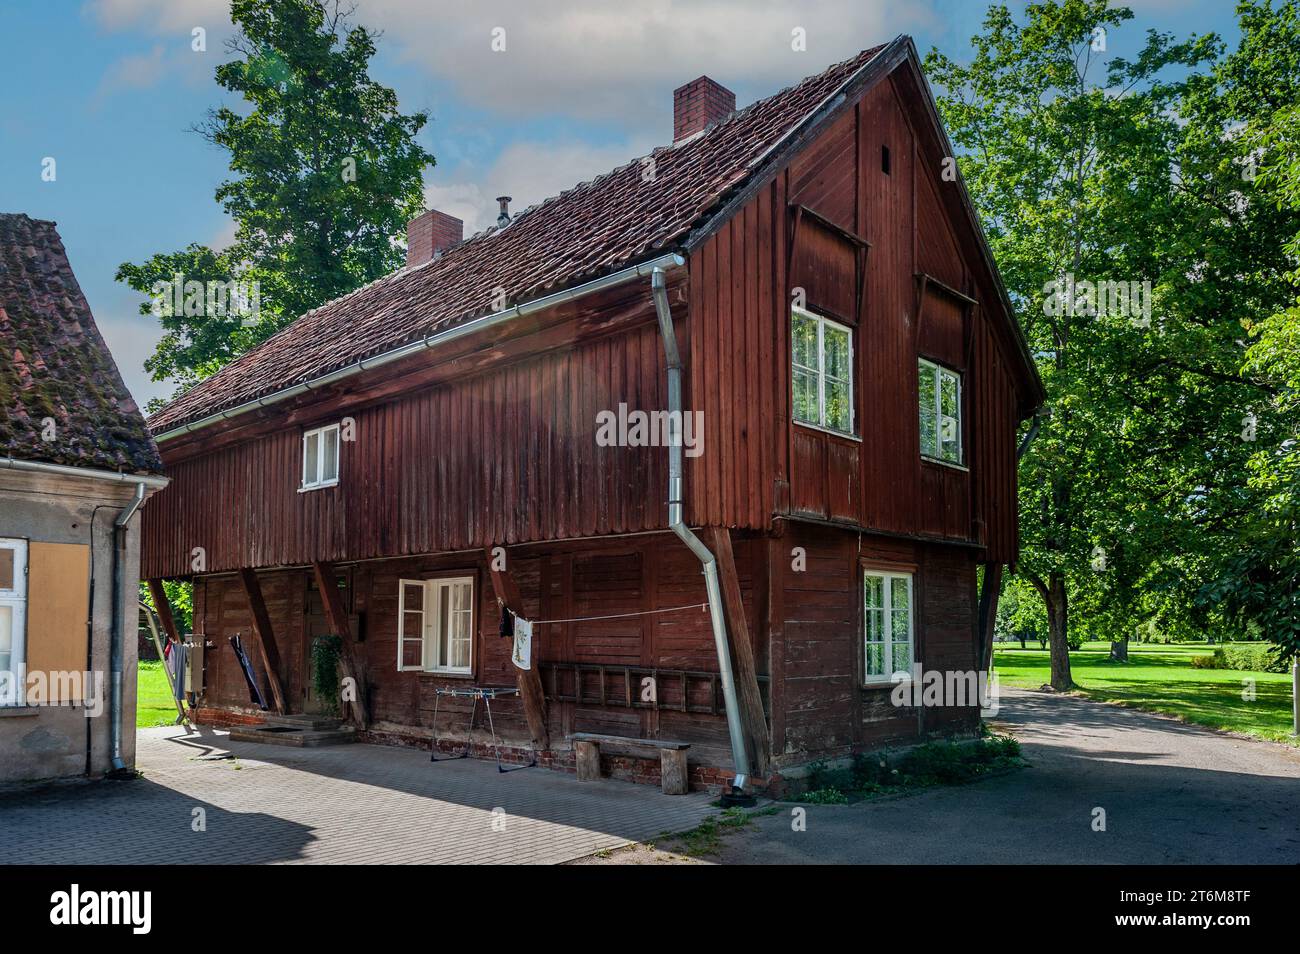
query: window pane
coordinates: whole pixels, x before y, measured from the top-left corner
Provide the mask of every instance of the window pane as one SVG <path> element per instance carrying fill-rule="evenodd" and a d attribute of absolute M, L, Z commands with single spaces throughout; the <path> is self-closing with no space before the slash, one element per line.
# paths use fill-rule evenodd
<path fill-rule="evenodd" d="M 826 324 L 823 331 L 824 372 L 827 376 L 847 381 L 850 376 L 850 355 L 849 334 L 846 329 L 838 329 Z"/>
<path fill-rule="evenodd" d="M 308 486 L 318 482 L 319 460 L 319 434 L 314 433 L 307 435 L 304 439 L 304 454 L 303 485 Z"/>
<path fill-rule="evenodd" d="M 906 610 L 894 610 L 891 614 L 891 636 L 893 640 L 907 642 L 909 633 L 909 625 L 908 614 Z"/>
<path fill-rule="evenodd" d="M 817 379 L 814 373 L 795 369 L 793 378 L 794 402 L 794 419 L 806 423 L 820 424 L 817 390 Z"/>
<path fill-rule="evenodd" d="M 14 615 L 13 606 L 0 604 L 0 654 L 3 654 L 7 663 L 8 657 L 13 648 L 13 623 Z M 10 668 L 6 665 L 0 667 L 0 672 L 6 672 Z"/>
<path fill-rule="evenodd" d="M 908 642 L 895 642 L 893 645 L 893 654 L 892 673 L 896 673 L 901 672 L 910 674 L 911 670 L 911 661 Z"/>
<path fill-rule="evenodd" d="M 938 457 L 937 422 L 937 410 L 935 406 L 936 368 L 922 363 L 919 367 L 920 446 L 921 453 Z"/>
<path fill-rule="evenodd" d="M 418 638 L 402 640 L 402 668 L 419 668 L 422 664 L 422 640 Z"/>
<path fill-rule="evenodd" d="M 884 577 L 868 575 L 864 577 L 864 597 L 866 606 L 872 608 L 882 608 L 884 604 Z"/>
<path fill-rule="evenodd" d="M 15 552 L 12 548 L 0 548 L 0 590 L 14 590 Z"/>
<path fill-rule="evenodd" d="M 417 583 L 403 583 L 403 609 L 409 611 L 419 611 L 424 609 L 424 585 Z M 419 636 L 418 631 L 406 635 Z"/>
<path fill-rule="evenodd" d="M 825 426 L 848 433 L 851 429 L 851 399 L 849 386 L 847 381 L 840 382 L 827 379 L 825 404 L 826 414 Z"/>
<path fill-rule="evenodd" d="M 910 607 L 908 578 L 904 576 L 890 577 L 891 593 L 891 608 L 895 611 L 906 611 Z"/>
<path fill-rule="evenodd" d="M 438 601 L 438 610 L 436 640 L 437 650 L 434 664 L 443 667 L 447 666 L 451 657 L 450 648 L 450 587 L 443 586 L 441 590 L 441 597 Z"/>
<path fill-rule="evenodd" d="M 960 406 L 958 390 L 958 376 L 943 372 L 940 379 L 940 427 L 941 455 L 943 459 L 955 462 L 960 461 Z"/>
<path fill-rule="evenodd" d="M 811 369 L 819 368 L 817 351 L 818 323 L 815 319 L 799 312 L 794 312 L 792 319 L 792 360 L 795 365 Z"/>
<path fill-rule="evenodd" d="M 882 676 L 886 674 L 884 668 L 884 646 L 880 643 L 872 643 L 867 645 L 866 664 L 866 676 Z"/>
<path fill-rule="evenodd" d="M 324 447 L 322 461 L 322 480 L 327 481 L 335 480 L 338 475 L 339 435 L 338 429 L 331 429 L 323 433 L 324 441 Z"/>
<path fill-rule="evenodd" d="M 877 643 L 883 641 L 885 636 L 884 625 L 884 611 L 879 609 L 867 609 L 864 616 L 866 629 L 865 638 L 870 643 Z"/>

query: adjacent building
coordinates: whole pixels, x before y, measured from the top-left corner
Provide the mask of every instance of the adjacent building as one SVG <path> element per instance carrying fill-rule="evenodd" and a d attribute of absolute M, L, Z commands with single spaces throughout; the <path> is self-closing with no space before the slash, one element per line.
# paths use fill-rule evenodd
<path fill-rule="evenodd" d="M 75 278 L 54 223 L 18 214 L 0 214 L 0 782 L 131 771 L 134 765 L 136 636 L 138 612 L 139 507 L 165 483 L 157 449 L 140 413 L 124 385 Z"/>

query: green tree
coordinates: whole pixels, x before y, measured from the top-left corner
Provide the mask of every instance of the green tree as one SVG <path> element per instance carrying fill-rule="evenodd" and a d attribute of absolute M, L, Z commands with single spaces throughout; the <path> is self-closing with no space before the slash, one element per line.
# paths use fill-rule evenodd
<path fill-rule="evenodd" d="M 422 171 L 435 160 L 416 140 L 428 117 L 425 113 L 401 114 L 394 91 L 370 79 L 367 66 L 376 49 L 376 34 L 350 21 L 336 0 L 232 0 L 230 17 L 240 30 L 228 46 L 235 58 L 216 67 L 216 83 L 244 99 L 246 111 L 225 107 L 213 110 L 197 131 L 229 153 L 232 178 L 219 185 L 215 198 L 236 223 L 235 243 L 222 253 L 199 245 L 119 267 L 118 279 L 152 298 L 141 306 L 142 314 L 154 310 L 158 284 L 181 272 L 187 280 L 257 283 L 259 311 L 252 317 L 185 313 L 164 318 L 165 337 L 147 365 L 156 381 L 175 376 L 186 386 L 206 376 L 308 310 L 390 272 L 403 262 L 400 240 L 406 222 L 422 209 Z"/>
<path fill-rule="evenodd" d="M 1188 431 L 1168 428 L 1169 395 L 1185 390 L 1188 371 L 1165 364 L 1173 329 L 1166 303 L 1183 279 L 1184 259 L 1178 248 L 1174 158 L 1181 133 L 1173 110 L 1184 90 L 1180 80 L 1166 77 L 1171 68 L 1186 70 L 1214 56 L 1210 37 L 1180 42 L 1153 31 L 1133 61 L 1107 54 L 1107 40 L 1133 14 L 1099 0 L 1029 4 L 1022 26 L 1003 5 L 990 8 L 969 65 L 959 65 L 935 50 L 927 59 L 928 73 L 941 88 L 940 109 L 962 155 L 961 172 L 982 214 L 997 259 L 1047 388 L 1049 414 L 1021 466 L 1022 558 L 1018 570 L 1044 602 L 1051 643 L 1053 687 L 1071 687 L 1068 638 L 1071 599 L 1089 590 L 1105 589 L 1117 611 L 1131 613 L 1148 555 L 1170 532 L 1170 518 L 1181 505 L 1175 489 L 1162 484 L 1163 459 L 1190 453 Z M 1107 282 L 1123 283 L 1128 302 L 1108 289 L 1104 300 L 1097 290 Z"/>
<path fill-rule="evenodd" d="M 1295 662 L 1300 655 L 1300 298 L 1300 271 L 1290 273 L 1292 299 L 1287 306 L 1248 327 L 1252 340 L 1245 359 L 1246 372 L 1260 376 L 1273 387 L 1266 411 L 1277 423 L 1263 432 L 1249 463 L 1250 514 L 1244 519 L 1241 545 L 1222 549 L 1217 576 L 1202 588 L 1202 600 L 1279 646 L 1281 658 Z M 1275 197 L 1278 209 L 1300 214 L 1300 105 L 1284 95 L 1275 96 L 1243 130 L 1240 139 L 1252 149 L 1251 158 L 1258 163 L 1261 188 Z M 1272 41 L 1262 49 L 1275 58 L 1281 50 L 1300 50 L 1300 25 L 1294 5 L 1289 5 L 1260 20 L 1265 28 L 1253 31 Z M 1300 86 L 1300 56 L 1282 63 L 1289 76 L 1272 78 L 1269 91 L 1275 94 L 1278 83 L 1289 79 L 1293 89 Z M 1300 262 L 1300 235 L 1298 231 L 1287 246 L 1294 262 Z M 1288 30 L 1290 43 L 1277 43 L 1279 26 Z"/>
<path fill-rule="evenodd" d="M 1278 402 L 1281 385 L 1265 366 L 1246 357 L 1250 329 L 1294 301 L 1289 244 L 1300 223 L 1265 176 L 1254 175 L 1259 148 L 1251 130 L 1272 127 L 1276 110 L 1300 100 L 1295 4 L 1241 3 L 1241 44 L 1228 55 L 1214 36 L 1178 40 L 1151 30 L 1134 59 L 1114 56 L 1105 48 L 1132 13 L 1097 0 L 1028 4 L 1022 25 L 1001 5 L 990 9 L 971 64 L 961 67 L 935 51 L 929 58 L 930 75 L 943 89 L 939 105 L 960 151 L 962 173 L 977 203 L 1047 388 L 1050 415 L 1022 464 L 1020 505 L 1024 552 L 1019 570 L 1044 600 L 1051 634 L 1053 687 L 1071 685 L 1067 635 L 1072 612 L 1086 613 L 1089 632 L 1118 638 L 1156 620 L 1179 633 L 1216 622 L 1193 597 L 1222 567 L 1226 557 L 1262 552 L 1251 522 L 1260 507 L 1260 485 L 1249 476 L 1260 445 L 1275 447 L 1293 430 Z M 1149 282 L 1149 310 L 1103 308 L 1083 282 Z"/>

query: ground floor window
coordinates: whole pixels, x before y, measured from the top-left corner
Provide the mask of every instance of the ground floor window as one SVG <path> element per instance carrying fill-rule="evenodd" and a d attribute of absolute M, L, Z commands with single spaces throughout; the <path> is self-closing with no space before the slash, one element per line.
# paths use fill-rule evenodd
<path fill-rule="evenodd" d="M 474 623 L 474 582 L 472 576 L 423 580 L 400 580 L 399 588 L 398 669 L 467 674 L 471 672 Z"/>
<path fill-rule="evenodd" d="M 27 589 L 27 542 L 21 539 L 0 538 L 0 706 L 22 704 L 22 682 L 21 673 L 25 660 L 25 624 Z"/>
<path fill-rule="evenodd" d="M 864 673 L 866 682 L 889 682 L 896 672 L 910 674 L 915 657 L 913 633 L 913 587 L 911 574 L 865 570 L 864 575 Z"/>

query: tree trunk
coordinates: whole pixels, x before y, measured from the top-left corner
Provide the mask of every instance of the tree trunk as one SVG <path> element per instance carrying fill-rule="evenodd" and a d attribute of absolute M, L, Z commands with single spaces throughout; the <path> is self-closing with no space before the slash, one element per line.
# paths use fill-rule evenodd
<path fill-rule="evenodd" d="M 1128 662 L 1128 649 L 1129 637 L 1125 636 L 1117 640 L 1112 640 L 1110 647 L 1110 660 L 1117 662 Z"/>
<path fill-rule="evenodd" d="M 1074 685 L 1071 677 L 1068 638 L 1068 607 L 1064 573 L 1054 572 L 1050 574 L 1046 593 L 1047 613 L 1048 617 L 1051 660 L 1051 685 L 1053 689 L 1060 691 L 1071 689 Z"/>

